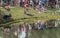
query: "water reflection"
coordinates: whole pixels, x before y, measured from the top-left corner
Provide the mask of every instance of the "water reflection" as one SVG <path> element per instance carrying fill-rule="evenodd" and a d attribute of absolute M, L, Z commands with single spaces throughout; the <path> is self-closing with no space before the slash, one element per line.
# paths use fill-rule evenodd
<path fill-rule="evenodd" d="M 0 38 L 30 38 L 31 34 L 32 31 L 33 33 L 33 29 L 34 30 L 39 32 L 39 30 L 42 31 L 39 29 L 45 30 L 43 29 L 49 28 L 47 29 L 52 28 L 60 27 L 60 19 L 50 19 L 52 20 L 47 20 L 43 21 L 45 20 L 41 20 L 30 22 L 25 22 L 21 24 L 17 25 L 12 25 L 8 26 L 0 27 Z"/>
<path fill-rule="evenodd" d="M 25 38 L 26 36 L 26 25 L 24 24 L 20 25 L 19 24 L 19 29 L 18 38 Z"/>
<path fill-rule="evenodd" d="M 20 28 L 20 30 L 18 36 L 19 36 L 19 38 L 24 38 L 27 37 L 30 38 L 31 35 L 31 31 L 33 32 L 33 30 L 37 30 L 37 31 L 41 29 L 43 29 L 43 30 L 47 28 L 49 29 L 49 28 L 55 28 L 60 26 L 60 19 L 58 20 L 58 19 L 45 20 L 45 21 L 44 20 L 41 20 L 42 21 L 38 20 L 38 21 L 34 21 L 34 22 L 32 22 L 32 23 L 30 22 L 30 23 L 27 23 L 27 25 L 26 24 L 21 24 L 19 28 Z M 26 26 L 28 26 L 28 28 Z M 24 28 L 24 31 L 23 28 Z M 27 29 L 29 29 L 27 30 Z M 28 34 L 27 34 L 28 33 Z M 28 35 L 28 36 L 27 36 Z"/>
<path fill-rule="evenodd" d="M 48 20 L 44 20 L 46 21 L 42 20 L 42 21 L 39 20 L 28 25 L 30 28 L 31 30 L 31 28 L 34 29 L 39 29 L 48 28 L 59 27 L 60 25 L 60 19 L 52 19 Z"/>
<path fill-rule="evenodd" d="M 3 26 L 5 27 L 0 27 L 1 30 L 0 31 L 1 36 L 0 34 L 1 38 L 18 38 L 18 33 L 17 35 L 18 31 L 17 33 L 17 27 L 13 26 Z M 16 29 L 15 30 L 15 28 L 16 28 Z"/>

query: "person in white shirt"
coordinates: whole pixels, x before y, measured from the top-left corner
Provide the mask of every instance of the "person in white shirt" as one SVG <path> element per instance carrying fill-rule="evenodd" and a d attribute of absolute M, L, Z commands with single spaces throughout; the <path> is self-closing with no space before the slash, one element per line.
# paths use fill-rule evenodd
<path fill-rule="evenodd" d="M 42 9 L 42 5 L 40 0 L 39 2 L 39 9 L 41 12 Z"/>
<path fill-rule="evenodd" d="M 26 36 L 26 27 L 27 26 L 23 25 L 21 27 L 21 31 L 20 29 L 21 32 L 18 36 L 18 38 L 25 38 Z"/>
<path fill-rule="evenodd" d="M 31 0 L 30 1 L 30 5 L 32 8 L 33 4 L 33 1 Z"/>

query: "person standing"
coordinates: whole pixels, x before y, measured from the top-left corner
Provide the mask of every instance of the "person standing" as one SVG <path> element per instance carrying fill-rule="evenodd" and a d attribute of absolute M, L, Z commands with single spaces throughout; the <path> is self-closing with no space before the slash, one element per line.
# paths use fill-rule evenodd
<path fill-rule="evenodd" d="M 8 3 L 4 3 L 4 6 L 3 7 L 8 11 L 10 11 L 10 5 Z"/>
<path fill-rule="evenodd" d="M 26 14 L 28 10 L 28 5 L 29 4 L 25 3 L 23 8 L 24 10 L 24 14 Z"/>
<path fill-rule="evenodd" d="M 34 1 L 30 0 L 30 6 L 33 7 L 33 2 Z"/>
<path fill-rule="evenodd" d="M 56 4 L 56 0 L 49 0 L 49 6 L 52 8 L 54 8 Z"/>

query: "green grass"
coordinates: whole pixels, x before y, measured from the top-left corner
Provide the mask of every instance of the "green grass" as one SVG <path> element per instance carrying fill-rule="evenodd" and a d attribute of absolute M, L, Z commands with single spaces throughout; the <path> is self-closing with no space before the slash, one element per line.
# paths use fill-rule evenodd
<path fill-rule="evenodd" d="M 46 12 L 42 13 L 44 12 L 39 13 L 37 12 L 36 14 L 36 12 L 33 8 L 29 9 L 29 13 L 33 14 L 35 16 L 30 17 L 32 16 L 28 16 L 24 14 L 24 11 L 22 7 L 15 7 L 10 9 L 12 10 L 9 12 L 3 8 L 0 8 L 0 10 L 4 11 L 4 13 L 11 13 L 12 14 L 12 18 L 13 20 L 18 19 L 24 18 L 28 18 L 29 19 L 15 21 L 15 22 L 9 22 L 6 24 L 13 24 L 14 23 L 14 24 L 22 22 L 34 21 L 41 20 L 51 19 L 55 19 L 60 18 L 60 13 L 58 13 L 57 14 L 56 9 L 47 9 Z M 39 17 L 37 18 L 32 18 L 34 17 Z M 4 23 L 3 25 L 5 25 Z M 55 14 L 55 12 L 56 12 L 56 13 Z"/>
<path fill-rule="evenodd" d="M 12 18 L 16 19 L 21 18 L 23 18 L 26 17 L 24 18 L 31 17 L 26 15 L 25 16 L 24 11 L 22 7 L 17 7 L 15 8 L 11 8 L 10 14 L 11 13 L 12 14 Z M 36 11 L 31 8 L 29 11 L 29 13 L 34 14 L 33 18 L 34 17 L 38 17 L 43 16 L 43 17 L 51 15 L 50 16 L 52 15 L 53 17 L 52 13 L 55 14 L 53 13 L 57 10 L 53 9 L 47 9 L 46 13 L 39 13 L 41 14 L 37 13 L 36 12 Z M 7 11 L 2 8 L 1 10 L 3 10 L 6 14 L 7 12 Z M 56 15 L 57 14 L 53 15 L 56 16 Z M 8 12 L 8 13 L 9 13 L 10 12 Z"/>

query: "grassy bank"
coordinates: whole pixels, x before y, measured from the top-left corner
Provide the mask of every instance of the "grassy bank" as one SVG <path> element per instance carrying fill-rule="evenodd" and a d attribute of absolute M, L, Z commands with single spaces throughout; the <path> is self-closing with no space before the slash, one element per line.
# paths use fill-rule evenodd
<path fill-rule="evenodd" d="M 38 13 L 36 13 L 36 11 L 34 9 L 30 8 L 28 13 L 35 15 L 33 16 L 29 16 L 25 14 L 24 13 L 24 9 L 21 7 L 15 7 L 10 9 L 12 10 L 8 12 L 8 11 L 3 8 L 0 8 L 0 10 L 2 10 L 5 14 L 10 13 L 12 14 L 12 20 L 8 20 L 8 21 L 0 25 L 9 25 L 13 24 L 13 25 L 17 23 L 18 24 L 22 22 L 34 21 L 41 20 L 51 19 L 55 19 L 60 18 L 60 13 L 55 10 L 57 9 L 47 9 L 46 12 L 42 13 L 44 12 Z M 21 19 L 21 18 L 25 18 L 26 19 Z M 5 19 L 5 21 L 6 21 L 6 20 Z"/>

